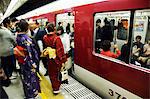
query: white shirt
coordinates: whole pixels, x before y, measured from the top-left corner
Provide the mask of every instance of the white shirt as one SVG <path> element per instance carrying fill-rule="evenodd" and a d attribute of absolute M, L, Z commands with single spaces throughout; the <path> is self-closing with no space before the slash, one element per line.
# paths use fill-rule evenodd
<path fill-rule="evenodd" d="M 39 29 L 40 28 L 36 28 L 33 32 L 34 32 L 34 35 L 33 36 L 35 37 Z"/>
<path fill-rule="evenodd" d="M 65 34 L 60 35 L 60 38 L 63 44 L 64 50 L 65 55 L 70 49 L 70 42 L 69 35 L 67 33 L 63 33 Z"/>

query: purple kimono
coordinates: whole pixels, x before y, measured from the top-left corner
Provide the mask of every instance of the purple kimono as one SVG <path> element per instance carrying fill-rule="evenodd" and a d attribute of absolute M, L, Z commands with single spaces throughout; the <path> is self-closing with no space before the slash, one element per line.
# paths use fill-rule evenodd
<path fill-rule="evenodd" d="M 32 69 L 36 67 L 38 68 L 37 64 L 39 60 L 38 57 L 37 50 L 36 52 L 35 45 L 33 43 L 32 39 L 30 38 L 25 34 L 18 34 L 17 37 L 16 41 L 17 41 L 18 46 L 20 46 L 24 48 L 26 52 L 24 59 L 24 63 L 19 63 L 20 65 L 23 76 L 23 80 L 22 80 L 23 82 L 24 92 L 27 99 L 30 98 L 34 98 L 35 96 L 35 92 L 40 90 L 39 84 L 39 80 L 37 76 L 36 72 L 32 71 Z M 35 70 L 37 71 L 36 68 Z"/>

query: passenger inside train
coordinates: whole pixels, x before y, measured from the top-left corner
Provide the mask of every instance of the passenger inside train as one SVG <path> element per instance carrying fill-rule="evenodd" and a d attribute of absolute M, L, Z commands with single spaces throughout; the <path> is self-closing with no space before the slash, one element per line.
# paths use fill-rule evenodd
<path fill-rule="evenodd" d="M 125 12 L 105 12 L 103 13 L 96 13 L 95 16 L 95 52 L 101 54 L 103 48 L 102 44 L 103 45 L 104 40 L 108 40 L 111 42 L 110 51 L 115 53 L 115 48 L 112 47 L 115 45 L 117 45 L 119 50 L 121 50 L 121 52 L 117 58 L 118 59 L 128 64 L 129 63 L 139 66 L 149 68 L 149 65 L 146 65 L 141 62 L 142 58 L 139 56 L 142 56 L 144 53 L 144 45 L 148 43 L 147 42 L 149 37 L 149 17 L 144 15 L 140 17 L 138 16 L 138 12 L 135 13 L 136 16 L 134 22 L 134 36 L 133 34 L 134 38 L 132 38 L 136 41 L 133 41 L 135 42 L 129 41 L 130 36 L 129 32 L 130 20 L 129 16 L 130 14 L 128 11 L 126 15 Z M 130 57 L 130 50 L 132 50 L 132 54 Z M 142 17 L 144 17 L 145 18 L 143 20 Z M 142 23 L 143 21 L 147 23 Z M 132 43 L 132 47 L 130 43 L 130 42 Z M 106 56 L 108 56 L 107 54 Z M 141 34 L 142 33 L 144 34 Z M 136 45 L 138 46 L 135 46 Z"/>
<path fill-rule="evenodd" d="M 114 48 L 116 52 L 116 54 L 111 52 L 110 50 L 111 44 L 109 40 L 104 40 L 102 44 L 102 49 L 101 54 L 104 55 L 114 58 L 118 58 L 121 53 L 117 46 L 118 45 L 114 45 Z"/>
<path fill-rule="evenodd" d="M 150 84 L 149 78 L 150 70 L 150 4 L 150 0 L 81 0 L 20 0 L 1 0 L 0 3 L 0 92 L 0 99 L 150 99 L 150 92 L 149 88 Z"/>

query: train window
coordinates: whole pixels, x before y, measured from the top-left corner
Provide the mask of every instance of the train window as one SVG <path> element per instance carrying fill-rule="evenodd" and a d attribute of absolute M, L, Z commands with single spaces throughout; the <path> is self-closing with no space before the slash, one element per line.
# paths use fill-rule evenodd
<path fill-rule="evenodd" d="M 147 68 L 150 68 L 150 9 L 145 9 L 147 10 L 139 10 L 135 11 L 134 19 L 133 36 L 132 52 L 131 57 L 131 63 L 133 64 Z"/>
<path fill-rule="evenodd" d="M 130 18 L 131 12 L 129 11 L 118 11 L 116 12 L 112 12 L 96 13 L 94 19 L 94 47 L 95 53 L 97 53 L 101 55 L 99 56 L 103 55 L 108 56 L 114 58 L 118 58 L 118 60 L 121 53 L 120 51 L 123 45 L 126 44 L 127 40 L 128 40 L 129 30 Z"/>

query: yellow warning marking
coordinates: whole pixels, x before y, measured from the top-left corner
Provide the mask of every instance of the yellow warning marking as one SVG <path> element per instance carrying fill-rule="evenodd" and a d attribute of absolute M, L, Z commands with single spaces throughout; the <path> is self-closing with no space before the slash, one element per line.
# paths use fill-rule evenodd
<path fill-rule="evenodd" d="M 40 81 L 41 79 L 40 83 L 41 89 L 41 93 L 39 93 L 42 98 L 43 99 L 64 99 L 64 97 L 61 93 L 57 95 L 54 95 L 53 92 L 52 87 L 49 81 L 41 74 L 40 75 Z M 39 76 L 39 75 L 38 74 L 38 76 Z"/>

